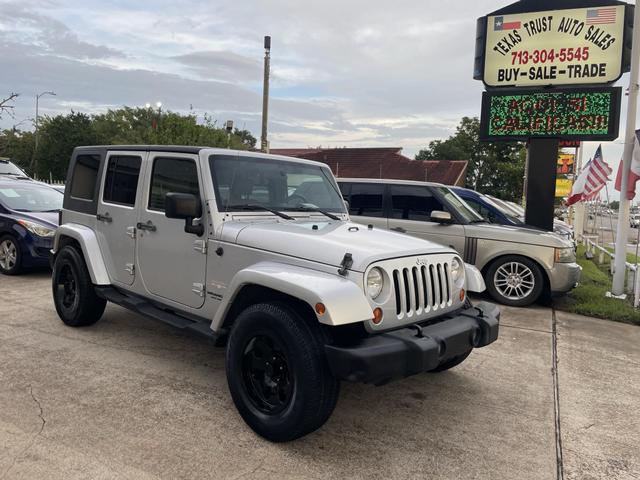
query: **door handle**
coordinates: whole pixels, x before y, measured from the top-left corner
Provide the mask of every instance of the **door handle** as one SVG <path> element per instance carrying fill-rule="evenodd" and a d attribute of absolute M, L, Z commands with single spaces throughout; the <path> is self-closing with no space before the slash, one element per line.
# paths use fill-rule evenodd
<path fill-rule="evenodd" d="M 111 216 L 107 213 L 103 214 L 105 215 L 99 214 L 97 214 L 96 217 L 98 221 L 106 222 L 107 223 L 111 223 L 113 220 Z"/>
<path fill-rule="evenodd" d="M 397 232 L 402 233 L 406 233 L 407 231 L 407 230 L 401 227 L 393 227 L 395 228 L 391 228 L 391 230 Z"/>
<path fill-rule="evenodd" d="M 137 223 L 137 229 L 151 232 L 155 232 L 157 229 L 155 225 L 149 220 L 145 223 Z"/>

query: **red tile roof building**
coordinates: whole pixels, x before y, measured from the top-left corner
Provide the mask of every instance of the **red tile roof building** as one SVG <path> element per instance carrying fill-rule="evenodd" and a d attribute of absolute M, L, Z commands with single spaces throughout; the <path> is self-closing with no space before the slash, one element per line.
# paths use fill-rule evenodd
<path fill-rule="evenodd" d="M 269 153 L 307 159 L 326 163 L 337 177 L 348 178 L 379 178 L 405 180 L 427 181 L 449 185 L 464 186 L 468 161 L 464 160 L 448 161 L 429 161 L 413 160 L 401 154 L 402 148 L 363 148 L 271 149 Z"/>

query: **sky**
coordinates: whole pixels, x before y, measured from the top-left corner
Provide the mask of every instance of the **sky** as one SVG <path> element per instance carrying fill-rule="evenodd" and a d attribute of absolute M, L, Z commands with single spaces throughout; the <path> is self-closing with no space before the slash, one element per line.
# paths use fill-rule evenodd
<path fill-rule="evenodd" d="M 164 109 L 214 118 L 219 124 L 232 119 L 237 127 L 249 129 L 259 139 L 262 102 L 263 35 L 272 35 L 272 73 L 269 127 L 270 147 L 404 147 L 404 154 L 411 157 L 432 140 L 449 137 L 463 116 L 479 116 L 483 84 L 472 79 L 476 19 L 512 2 L 495 0 L 397 0 L 393 2 L 350 0 L 297 1 L 289 0 L 245 0 L 241 2 L 190 0 L 173 1 L 27 0 L 0 0 L 0 97 L 17 91 L 14 118 L 0 119 L 0 128 L 30 128 L 35 112 L 35 94 L 53 90 L 57 95 L 41 97 L 40 114 L 51 115 L 73 111 L 97 113 L 124 105 L 139 106 L 161 102 Z M 603 145 L 605 159 L 616 171 L 624 145 L 621 138 Z M 592 156 L 598 144 L 587 144 L 586 155 Z M 628 73 L 618 84 L 628 85 Z M 626 98 L 623 102 L 623 120 L 626 109 Z"/>

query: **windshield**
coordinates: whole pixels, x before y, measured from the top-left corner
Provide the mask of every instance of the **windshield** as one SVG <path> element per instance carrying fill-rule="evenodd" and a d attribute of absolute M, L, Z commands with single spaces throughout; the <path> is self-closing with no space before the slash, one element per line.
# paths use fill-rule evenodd
<path fill-rule="evenodd" d="M 511 206 L 515 212 L 516 212 L 519 217 L 524 217 L 525 215 L 525 211 L 523 207 L 513 202 L 508 202 L 509 206 Z"/>
<path fill-rule="evenodd" d="M 0 185 L 0 202 L 10 209 L 18 211 L 31 212 L 55 211 L 62 209 L 64 195 L 55 189 L 44 186 L 10 186 Z"/>
<path fill-rule="evenodd" d="M 260 158 L 212 155 L 210 161 L 212 176 L 218 207 L 221 212 L 234 211 L 263 211 L 267 209 L 278 211 L 306 211 L 316 209 L 339 214 L 346 213 L 342 197 L 328 168 L 314 165 Z"/>
<path fill-rule="evenodd" d="M 19 168 L 11 162 L 7 161 L 0 160 L 0 174 L 6 175 L 21 176 L 27 176 L 25 172 L 24 172 Z"/>
<path fill-rule="evenodd" d="M 466 223 L 474 223 L 485 222 L 484 218 L 472 209 L 469 205 L 450 189 L 445 187 L 436 187 L 436 189 L 444 198 L 447 203 L 463 218 Z"/>
<path fill-rule="evenodd" d="M 510 219 L 513 223 L 521 224 L 520 217 L 519 213 L 509 205 L 505 202 L 497 198 L 491 196 L 485 195 L 484 197 L 486 202 L 492 205 L 504 215 Z"/>

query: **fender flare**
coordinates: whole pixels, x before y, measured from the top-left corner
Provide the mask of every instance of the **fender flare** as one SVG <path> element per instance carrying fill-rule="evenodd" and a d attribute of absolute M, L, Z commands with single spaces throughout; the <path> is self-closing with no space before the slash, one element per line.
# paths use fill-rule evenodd
<path fill-rule="evenodd" d="M 479 293 L 483 293 L 486 289 L 486 285 L 483 277 L 479 269 L 472 265 L 465 263 L 465 270 L 466 288 L 468 292 Z"/>
<path fill-rule="evenodd" d="M 322 303 L 327 307 L 324 315 L 316 315 L 319 322 L 328 325 L 335 326 L 356 323 L 371 320 L 373 316 L 372 308 L 366 298 L 362 290 L 352 281 L 339 276 L 295 266 L 273 262 L 261 262 L 236 273 L 232 280 L 212 322 L 212 327 L 215 332 L 221 328 L 228 313 L 242 287 L 249 285 L 257 285 L 281 292 L 306 302 L 313 310 L 317 303 Z"/>
<path fill-rule="evenodd" d="M 58 228 L 54 239 L 53 254 L 57 253 L 61 237 L 69 237 L 77 241 L 80 246 L 93 284 L 98 285 L 107 285 L 111 284 L 105 263 L 103 259 L 96 234 L 92 229 L 82 225 L 69 223 L 71 224 L 64 224 Z"/>

